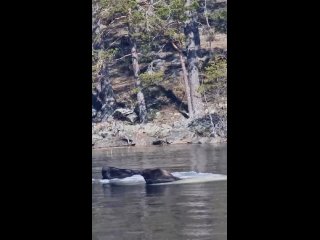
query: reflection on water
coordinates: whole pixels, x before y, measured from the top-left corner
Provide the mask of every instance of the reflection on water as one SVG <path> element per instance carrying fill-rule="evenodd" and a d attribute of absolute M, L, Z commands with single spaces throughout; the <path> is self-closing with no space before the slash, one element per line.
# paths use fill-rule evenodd
<path fill-rule="evenodd" d="M 149 186 L 144 185 L 128 186 L 113 186 L 93 183 L 92 205 L 93 229 L 92 238 L 101 240 L 122 239 L 144 239 L 148 240 L 153 239 L 159 240 L 170 239 L 227 239 L 227 181 L 213 182 L 192 184 Z M 226 161 L 226 146 L 215 147 L 207 145 L 183 145 L 177 146 L 146 148 L 117 149 L 93 152 L 93 178 L 100 178 L 100 170 L 103 165 L 135 169 L 153 167 L 159 167 L 174 171 L 195 171 L 227 174 Z"/>

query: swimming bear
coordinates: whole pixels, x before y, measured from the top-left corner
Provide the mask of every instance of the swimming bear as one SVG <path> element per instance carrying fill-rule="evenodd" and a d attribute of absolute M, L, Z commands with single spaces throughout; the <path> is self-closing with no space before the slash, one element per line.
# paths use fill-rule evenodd
<path fill-rule="evenodd" d="M 107 179 L 120 178 L 120 179 L 133 176 L 134 175 L 141 175 L 145 180 L 147 185 L 148 184 L 163 183 L 176 181 L 181 179 L 180 178 L 173 176 L 169 171 L 162 169 L 158 168 L 148 169 L 139 170 L 123 169 L 112 167 L 103 167 L 102 170 L 102 175 L 103 179 Z"/>
<path fill-rule="evenodd" d="M 141 174 L 144 178 L 147 184 L 163 183 L 176 181 L 181 179 L 172 175 L 169 171 L 163 169 L 157 168 L 153 168 L 155 169 L 145 169 L 141 171 Z"/>
<path fill-rule="evenodd" d="M 130 177 L 134 175 L 139 175 L 142 173 L 138 170 L 123 169 L 112 167 L 103 167 L 102 170 L 102 175 L 103 179 L 110 179 L 117 178 L 122 179 L 128 177 Z"/>

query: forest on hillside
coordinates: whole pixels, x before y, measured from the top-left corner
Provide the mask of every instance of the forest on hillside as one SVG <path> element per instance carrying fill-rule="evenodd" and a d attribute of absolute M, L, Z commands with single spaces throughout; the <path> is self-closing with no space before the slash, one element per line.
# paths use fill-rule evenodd
<path fill-rule="evenodd" d="M 115 136 L 116 132 L 121 139 L 125 139 L 128 144 L 135 141 L 124 125 L 137 126 L 168 124 L 173 127 L 176 122 L 186 122 L 185 126 L 199 136 L 213 138 L 219 137 L 226 139 L 227 96 L 227 0 L 93 0 L 92 5 L 93 12 L 92 27 L 92 111 L 93 133 L 99 141 L 105 139 L 107 125 L 122 126 L 122 138 L 119 128 L 108 135 Z M 156 139 L 164 139 L 158 134 Z"/>

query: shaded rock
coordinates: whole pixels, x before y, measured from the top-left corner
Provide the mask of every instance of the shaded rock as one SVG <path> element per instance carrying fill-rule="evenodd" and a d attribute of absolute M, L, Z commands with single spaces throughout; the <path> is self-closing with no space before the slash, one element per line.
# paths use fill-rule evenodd
<path fill-rule="evenodd" d="M 165 129 L 172 129 L 172 127 L 170 125 L 166 124 L 161 124 L 161 127 Z"/>
<path fill-rule="evenodd" d="M 158 134 L 161 130 L 161 128 L 160 127 L 150 123 L 146 124 L 144 127 L 144 131 L 147 135 L 152 136 L 157 136 Z"/>
<path fill-rule="evenodd" d="M 100 136 L 103 138 L 109 137 L 107 136 L 111 134 L 107 131 L 105 130 L 101 132 L 100 131 Z"/>
<path fill-rule="evenodd" d="M 214 113 L 192 121 L 188 126 L 189 129 L 193 132 L 202 137 L 218 137 L 225 138 L 227 135 L 227 121 L 226 116 L 221 116 L 216 113 Z"/>
<path fill-rule="evenodd" d="M 137 115 L 134 111 L 129 109 L 119 108 L 114 111 L 113 116 L 114 118 L 119 120 L 126 121 L 131 122 L 129 123 L 134 123 L 138 120 L 138 116 Z"/>
<path fill-rule="evenodd" d="M 219 143 L 223 143 L 227 141 L 227 139 L 225 138 L 215 137 L 217 138 L 211 138 L 209 143 L 214 144 Z"/>
<path fill-rule="evenodd" d="M 126 116 L 128 120 L 132 123 L 136 122 L 138 119 L 138 118 L 137 114 L 133 112 L 133 113 Z"/>
<path fill-rule="evenodd" d="M 152 145 L 153 141 L 157 140 L 153 137 L 148 136 L 145 134 L 137 134 L 134 139 L 134 140 L 136 144 L 136 146 L 148 146 Z"/>
<path fill-rule="evenodd" d="M 97 134 L 93 134 L 92 136 L 92 140 L 99 140 L 103 139 L 103 137 Z"/>
<path fill-rule="evenodd" d="M 197 143 L 202 144 L 206 143 L 210 143 L 211 139 L 212 138 L 206 137 L 201 137 L 197 139 Z"/>
<path fill-rule="evenodd" d="M 129 144 L 128 141 L 125 139 L 118 138 L 112 137 L 108 138 L 104 138 L 104 139 L 93 142 L 94 148 L 98 148 L 115 147 L 130 146 L 134 146 L 135 144 L 129 141 Z"/>
<path fill-rule="evenodd" d="M 117 147 L 128 146 L 145 146 L 156 145 L 179 144 L 195 144 L 218 143 L 226 142 L 227 132 L 227 118 L 226 114 L 214 113 L 195 120 L 181 118 L 169 123 L 161 122 L 149 122 L 145 124 L 134 124 L 129 120 L 121 121 L 116 119 L 112 121 L 108 121 L 92 124 L 92 144 L 93 148 Z M 133 110 L 124 109 L 116 112 L 121 115 L 116 115 L 117 117 L 124 118 L 133 113 Z"/>
<path fill-rule="evenodd" d="M 179 129 L 174 129 L 170 132 L 170 136 L 167 137 L 167 142 L 174 144 L 186 143 L 190 143 L 192 140 L 194 133 L 191 132 L 186 129 L 182 129 L 183 128 Z"/>
<path fill-rule="evenodd" d="M 95 118 L 97 115 L 97 110 L 96 109 L 92 109 L 92 118 Z"/>
<path fill-rule="evenodd" d="M 163 138 L 169 136 L 171 131 L 170 129 L 161 129 L 158 135 L 158 137 Z"/>
<path fill-rule="evenodd" d="M 92 137 L 92 146 L 95 146 L 97 142 L 98 142 L 103 139 L 100 135 L 97 134 L 93 134 Z"/>
<path fill-rule="evenodd" d="M 154 145 L 160 145 L 169 144 L 169 142 L 165 139 L 159 139 L 155 140 L 151 143 Z"/>

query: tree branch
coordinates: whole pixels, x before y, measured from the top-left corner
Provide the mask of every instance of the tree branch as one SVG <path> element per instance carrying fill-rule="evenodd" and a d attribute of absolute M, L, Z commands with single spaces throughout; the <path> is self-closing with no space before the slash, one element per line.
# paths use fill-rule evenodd
<path fill-rule="evenodd" d="M 113 61 L 118 61 L 123 59 L 127 57 L 132 55 L 133 54 L 129 54 L 125 55 L 117 59 L 113 59 Z M 141 53 L 137 53 L 139 55 L 143 55 Z M 117 63 L 112 64 L 111 66 L 115 64 Z"/>
<path fill-rule="evenodd" d="M 175 49 L 180 53 L 183 51 L 172 41 L 171 42 L 172 44 Z"/>

